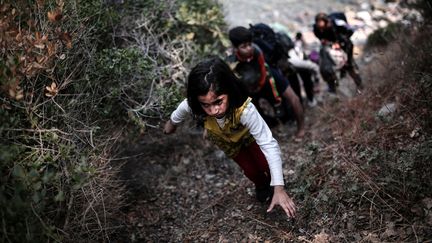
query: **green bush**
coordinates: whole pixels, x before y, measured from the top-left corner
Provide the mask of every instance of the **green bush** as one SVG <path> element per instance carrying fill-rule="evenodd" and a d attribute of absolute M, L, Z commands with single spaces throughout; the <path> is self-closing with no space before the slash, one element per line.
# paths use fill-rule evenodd
<path fill-rule="evenodd" d="M 27 242 L 68 241 L 91 242 L 108 240 L 122 224 L 119 210 L 123 205 L 124 188 L 117 179 L 117 168 L 110 161 L 117 142 L 129 134 L 121 129 L 145 131 L 148 126 L 156 127 L 181 99 L 189 61 L 218 50 L 222 47 L 224 22 L 219 5 L 212 1 L 158 1 L 148 0 L 113 3 L 98 0 L 82 1 L 47 0 L 43 1 L 19 1 L 1 5 L 0 12 L 8 24 L 0 28 L 0 35 L 10 48 L 1 50 L 0 73 L 0 167 L 2 175 L 0 179 L 0 242 Z M 194 32 L 194 38 L 186 34 Z"/>
<path fill-rule="evenodd" d="M 367 42 L 367 46 L 368 48 L 376 46 L 383 46 L 387 45 L 393 41 L 397 39 L 397 38 L 404 29 L 403 25 L 400 23 L 390 23 L 387 27 L 383 28 L 380 28 L 372 33 L 372 34 L 368 36 Z"/>
<path fill-rule="evenodd" d="M 200 47 L 196 50 L 201 54 L 212 54 L 217 55 L 224 51 L 229 45 L 229 42 L 226 35 L 226 25 L 223 16 L 222 7 L 216 1 L 208 0 L 181 0 L 179 8 L 175 15 L 178 20 L 173 31 L 175 31 L 182 34 L 183 39 L 193 41 Z"/>

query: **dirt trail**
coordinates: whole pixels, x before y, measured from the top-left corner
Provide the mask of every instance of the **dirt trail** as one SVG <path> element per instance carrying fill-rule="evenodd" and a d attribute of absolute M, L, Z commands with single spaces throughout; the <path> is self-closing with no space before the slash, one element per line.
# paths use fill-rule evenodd
<path fill-rule="evenodd" d="M 320 83 L 323 103 L 313 108 L 305 107 L 305 113 L 307 132 L 305 139 L 299 142 L 294 141 L 295 124 L 283 124 L 272 129 L 275 137 L 280 144 L 283 154 L 283 168 L 288 192 L 294 197 L 300 211 L 296 220 L 288 219 L 280 208 L 266 214 L 267 204 L 258 203 L 254 197 L 254 188 L 251 182 L 246 179 L 236 164 L 225 157 L 221 151 L 202 139 L 200 134 L 184 125 L 174 135 L 168 136 L 162 135 L 161 131 L 151 131 L 136 144 L 129 147 L 123 154 L 128 158 L 123 169 L 123 179 L 128 182 L 130 206 L 124 210 L 128 224 L 126 232 L 131 242 L 153 241 L 171 242 L 188 241 L 232 242 L 243 241 L 299 241 L 299 239 L 311 239 L 320 233 L 324 220 L 328 223 L 329 216 L 324 211 L 322 215 L 323 222 L 309 222 L 310 215 L 304 210 L 305 198 L 299 198 L 296 191 L 301 190 L 294 186 L 299 175 L 300 165 L 315 158 L 310 148 L 319 145 L 323 147 L 334 146 L 335 138 L 331 128 L 324 118 L 330 116 L 328 109 L 334 104 L 347 102 L 355 91 L 354 84 L 350 78 L 341 80 L 341 94 L 337 101 L 326 96 L 326 84 Z M 336 222 L 332 222 L 331 227 L 338 227 Z M 364 77 L 366 87 L 368 83 L 368 77 Z"/>
<path fill-rule="evenodd" d="M 266 213 L 267 204 L 258 203 L 254 197 L 254 188 L 251 182 L 246 179 L 236 164 L 225 157 L 223 153 L 197 135 L 186 125 L 180 128 L 175 135 L 163 136 L 160 131 L 155 131 L 142 138 L 141 142 L 130 147 L 124 154 L 130 157 L 123 169 L 123 178 L 127 180 L 131 194 L 129 198 L 131 205 L 125 210 L 129 227 L 127 231 L 133 241 L 167 241 L 174 242 L 187 240 L 198 241 L 240 241 L 244 239 L 255 240 L 292 240 L 295 235 L 315 234 L 316 228 L 308 229 L 302 228 L 310 224 L 306 220 L 305 212 L 301 212 L 302 198 L 296 198 L 299 209 L 298 221 L 288 219 L 279 207 L 271 213 Z M 288 191 L 296 197 L 295 188 L 291 185 L 296 182 L 298 164 L 311 159 L 311 155 L 306 148 L 314 144 L 331 144 L 333 140 L 332 132 L 329 126 L 320 121 L 327 113 L 323 104 L 313 108 L 305 108 L 307 135 L 302 142 L 294 142 L 295 124 L 282 124 L 273 129 L 274 136 L 279 141 L 283 154 L 284 163 L 283 168 Z M 341 97 L 341 102 L 347 98 Z"/>

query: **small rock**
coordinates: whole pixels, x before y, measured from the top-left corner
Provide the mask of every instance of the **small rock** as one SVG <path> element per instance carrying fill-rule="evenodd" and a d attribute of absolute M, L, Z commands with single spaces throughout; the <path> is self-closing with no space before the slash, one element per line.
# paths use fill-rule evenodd
<path fill-rule="evenodd" d="M 378 116 L 383 118 L 387 117 L 396 111 L 396 104 L 394 103 L 390 103 L 385 105 L 378 111 Z"/>
<path fill-rule="evenodd" d="M 190 158 L 183 158 L 182 160 L 183 164 L 187 165 L 190 164 L 191 160 Z"/>
<path fill-rule="evenodd" d="M 396 231 L 395 230 L 395 226 L 394 222 L 390 222 L 386 224 L 388 225 L 387 226 L 386 229 L 384 233 L 385 236 L 389 237 L 397 235 Z"/>
<path fill-rule="evenodd" d="M 369 11 L 371 9 L 371 5 L 368 3 L 361 3 L 360 8 L 365 11 Z"/>
<path fill-rule="evenodd" d="M 220 160 L 224 159 L 226 157 L 225 153 L 221 150 L 216 150 L 214 153 L 215 158 L 216 158 Z"/>
<path fill-rule="evenodd" d="M 372 22 L 372 17 L 368 11 L 360 11 L 356 13 L 356 17 L 359 19 L 363 20 L 366 24 L 368 24 Z"/>
<path fill-rule="evenodd" d="M 388 22 L 384 20 L 380 20 L 378 24 L 379 28 L 386 28 L 388 26 Z"/>
<path fill-rule="evenodd" d="M 374 10 L 372 13 L 372 17 L 375 19 L 380 19 L 385 18 L 385 14 L 384 11 L 380 10 Z"/>
<path fill-rule="evenodd" d="M 172 169 L 175 173 L 181 173 L 183 171 L 183 167 L 181 166 L 173 166 Z"/>
<path fill-rule="evenodd" d="M 410 138 L 415 138 L 419 136 L 420 134 L 419 133 L 420 129 L 421 128 L 417 127 L 410 133 Z"/>
<path fill-rule="evenodd" d="M 425 206 L 427 209 L 431 209 L 432 207 L 432 198 L 424 198 L 422 201 L 422 202 Z"/>

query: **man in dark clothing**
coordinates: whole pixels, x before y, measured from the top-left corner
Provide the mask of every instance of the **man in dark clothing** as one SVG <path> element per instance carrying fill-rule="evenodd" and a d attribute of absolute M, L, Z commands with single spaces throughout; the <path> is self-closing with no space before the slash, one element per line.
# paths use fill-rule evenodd
<path fill-rule="evenodd" d="M 343 13 L 335 13 L 328 15 L 324 13 L 318 13 L 315 18 L 315 23 L 313 27 L 313 30 L 316 37 L 321 40 L 322 45 L 331 45 L 332 48 L 337 49 L 341 48 L 347 55 L 348 59 L 345 65 L 342 69 L 341 72 L 347 71 L 353 79 L 356 85 L 359 92 L 363 89 L 362 79 L 360 78 L 358 67 L 355 62 L 353 58 L 353 44 L 350 39 L 354 31 L 348 27 L 346 18 Z M 329 75 L 323 73 L 323 78 L 329 83 L 329 87 L 331 92 L 335 92 L 335 75 Z"/>
<path fill-rule="evenodd" d="M 269 65 L 265 61 L 264 54 L 258 46 L 252 43 L 252 34 L 246 27 L 237 27 L 229 30 L 229 37 L 233 47 L 233 53 L 227 59 L 227 61 L 235 73 L 240 76 L 240 78 L 248 88 L 250 95 L 257 98 L 263 98 L 269 101 L 275 107 L 280 106 L 282 101 L 281 98 L 285 98 L 290 104 L 292 106 L 297 123 L 297 128 L 296 137 L 301 138 L 305 135 L 304 124 L 304 118 L 303 109 L 299 99 L 290 86 L 288 80 L 282 75 L 280 70 Z"/>

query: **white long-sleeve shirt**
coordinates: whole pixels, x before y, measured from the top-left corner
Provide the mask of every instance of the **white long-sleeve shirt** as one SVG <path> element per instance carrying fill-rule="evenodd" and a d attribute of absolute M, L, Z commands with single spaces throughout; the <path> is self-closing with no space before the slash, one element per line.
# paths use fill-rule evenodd
<path fill-rule="evenodd" d="M 284 185 L 281 154 L 280 148 L 270 129 L 253 104 L 249 103 L 240 116 L 240 123 L 249 129 L 250 134 L 253 136 L 263 153 L 269 165 L 271 177 L 271 181 L 270 185 L 274 186 L 277 185 Z M 178 124 L 185 120 L 186 116 L 192 113 L 192 111 L 188 104 L 186 99 L 181 102 L 175 111 L 171 115 L 171 120 L 174 124 Z M 225 122 L 225 118 L 217 119 L 216 121 L 222 129 Z"/>

